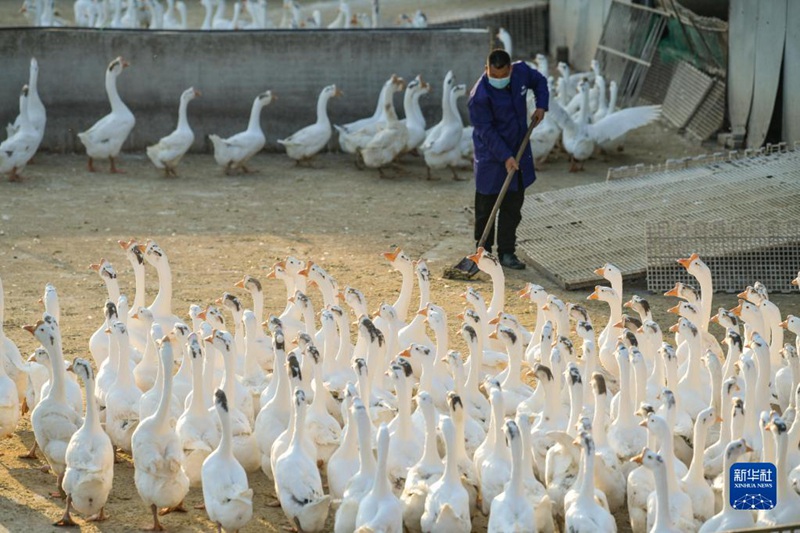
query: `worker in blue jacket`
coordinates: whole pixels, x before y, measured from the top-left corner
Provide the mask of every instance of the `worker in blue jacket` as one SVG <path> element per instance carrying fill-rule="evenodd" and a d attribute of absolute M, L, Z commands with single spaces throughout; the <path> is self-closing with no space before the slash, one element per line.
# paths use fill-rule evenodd
<path fill-rule="evenodd" d="M 534 164 L 529 142 L 518 164 L 514 159 L 528 128 L 526 94 L 529 89 L 533 91 L 536 99 L 536 108 L 530 120 L 541 123 L 548 108 L 549 98 L 546 77 L 523 62 L 512 63 L 509 55 L 505 50 L 497 49 L 489 54 L 484 73 L 472 88 L 468 105 L 471 122 L 474 127 L 474 170 L 476 182 L 475 209 L 475 240 L 479 240 L 487 224 L 493 207 L 507 175 L 512 170 L 516 171 L 499 209 L 497 219 L 497 251 L 501 265 L 514 269 L 525 269 L 525 264 L 516 257 L 516 230 L 521 220 L 521 209 L 524 201 L 525 189 L 535 181 Z M 495 241 L 493 226 L 484 245 L 485 250 L 490 252 Z"/>

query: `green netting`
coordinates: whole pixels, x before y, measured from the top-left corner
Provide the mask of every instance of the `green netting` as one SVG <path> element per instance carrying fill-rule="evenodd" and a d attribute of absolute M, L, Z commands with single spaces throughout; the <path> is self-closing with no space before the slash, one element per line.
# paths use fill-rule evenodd
<path fill-rule="evenodd" d="M 660 60 L 666 64 L 672 64 L 681 61 L 685 61 L 706 72 L 725 70 L 727 63 L 727 41 L 725 32 L 712 30 L 700 29 L 688 24 L 681 24 L 677 18 L 669 18 L 664 36 L 659 44 L 658 52 Z"/>

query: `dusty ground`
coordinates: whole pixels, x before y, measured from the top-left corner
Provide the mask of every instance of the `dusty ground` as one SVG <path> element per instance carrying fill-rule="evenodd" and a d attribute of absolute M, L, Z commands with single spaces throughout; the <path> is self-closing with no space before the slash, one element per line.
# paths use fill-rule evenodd
<path fill-rule="evenodd" d="M 472 248 L 470 212 L 473 190 L 470 182 L 453 182 L 446 171 L 439 181 L 425 181 L 422 162 L 410 157 L 385 180 L 370 171 L 356 171 L 350 159 L 340 154 L 322 154 L 311 168 L 297 168 L 282 154 L 264 154 L 253 160 L 259 174 L 237 177 L 224 177 L 210 156 L 190 155 L 180 167 L 180 179 L 164 180 L 141 154 L 124 154 L 121 164 L 127 175 L 88 174 L 83 156 L 40 155 L 26 171 L 24 184 L 0 183 L 0 273 L 6 291 L 5 331 L 27 355 L 34 347 L 33 338 L 19 328 L 38 319 L 42 311 L 37 302 L 46 283 L 53 283 L 59 290 L 66 357 L 87 356 L 88 337 L 100 325 L 105 291 L 100 278 L 86 266 L 104 256 L 115 264 L 123 292 L 133 295 L 131 270 L 116 240 L 131 237 L 155 239 L 168 254 L 174 277 L 174 311 L 184 317 L 191 303 L 207 304 L 228 290 L 246 273 L 263 278 L 271 264 L 289 254 L 321 263 L 343 286 L 350 285 L 363 290 L 372 309 L 382 300 L 393 301 L 400 286 L 399 275 L 389 269 L 380 252 L 399 244 L 413 257 L 426 257 L 433 274 L 432 298 L 450 313 L 451 342 L 463 350 L 454 317 L 461 308 L 460 294 L 468 284 L 440 279 L 442 271 Z M 39 470 L 40 462 L 28 462 L 15 458 L 33 443 L 33 434 L 26 416 L 16 435 L 0 444 L 0 528 L 17 531 L 26 526 L 44 532 L 61 513 L 60 503 L 45 496 L 54 486 L 54 475 Z M 134 488 L 130 459 L 117 466 L 108 508 L 111 519 L 101 525 L 84 525 L 85 531 L 125 531 L 148 522 L 148 515 Z M 686 142 L 660 125 L 652 125 L 630 140 L 625 153 L 613 156 L 612 165 L 662 161 L 667 157 L 696 154 L 704 148 Z M 587 163 L 585 173 L 569 174 L 563 157 L 541 172 L 531 193 L 602 180 L 609 164 L 597 159 Z M 567 301 L 584 301 L 588 291 L 562 292 L 535 269 L 507 274 L 507 308 L 532 327 L 534 316 L 513 294 L 528 281 L 538 282 Z M 265 506 L 274 491 L 259 472 L 249 478 L 255 493 L 255 516 L 246 531 L 277 530 L 285 523 L 281 511 Z M 166 516 L 163 522 L 171 531 L 211 530 L 204 512 L 192 510 L 187 514 Z M 267 312 L 282 310 L 285 293 L 282 283 L 265 281 Z M 669 324 L 673 320 L 664 311 L 674 300 L 649 294 L 657 319 Z M 800 297 L 776 296 L 784 312 L 799 312 Z M 607 320 L 604 307 L 585 302 L 599 325 Z M 492 288 L 485 278 L 470 282 L 488 297 Z M 157 288 L 154 270 L 148 269 L 148 296 L 154 296 Z M 715 304 L 730 306 L 736 302 L 730 295 L 717 295 Z M 626 299 L 633 291 L 644 295 L 643 283 L 626 285 Z M 188 504 L 200 503 L 201 490 L 190 491 Z M 477 520 L 475 530 L 482 531 L 486 522 Z"/>

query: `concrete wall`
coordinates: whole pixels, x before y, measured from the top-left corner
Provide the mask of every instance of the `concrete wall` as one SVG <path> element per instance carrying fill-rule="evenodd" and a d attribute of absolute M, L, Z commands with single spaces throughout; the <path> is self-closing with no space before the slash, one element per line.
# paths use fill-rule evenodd
<path fill-rule="evenodd" d="M 261 123 L 267 138 L 267 149 L 282 149 L 274 142 L 315 121 L 317 96 L 322 87 L 335 82 L 344 92 L 344 97 L 329 102 L 329 115 L 333 123 L 346 123 L 372 114 L 383 82 L 394 72 L 408 80 L 419 74 L 432 85 L 432 92 L 420 101 L 429 126 L 440 119 L 441 81 L 448 69 L 454 71 L 457 83 L 473 84 L 482 71 L 491 36 L 484 30 L 361 30 L 200 32 L 160 32 L 129 30 L 102 30 L 17 28 L 0 30 L 0 51 L 4 73 L 0 77 L 0 125 L 12 121 L 17 114 L 20 87 L 28 81 L 29 59 L 34 55 L 40 64 L 39 92 L 48 112 L 48 122 L 42 148 L 55 151 L 84 151 L 77 136 L 110 110 L 104 87 L 105 69 L 112 58 L 122 56 L 132 64 L 119 78 L 119 93 L 136 117 L 136 125 L 123 149 L 140 150 L 174 129 L 177 118 L 178 97 L 185 88 L 193 86 L 204 94 L 189 105 L 189 119 L 196 136 L 194 151 L 210 151 L 209 133 L 227 136 L 245 129 L 254 96 L 268 89 L 276 93 L 279 99 L 263 110 Z M 394 100 L 398 110 L 402 110 L 402 93 Z M 466 118 L 466 101 L 461 100 L 462 115 Z"/>

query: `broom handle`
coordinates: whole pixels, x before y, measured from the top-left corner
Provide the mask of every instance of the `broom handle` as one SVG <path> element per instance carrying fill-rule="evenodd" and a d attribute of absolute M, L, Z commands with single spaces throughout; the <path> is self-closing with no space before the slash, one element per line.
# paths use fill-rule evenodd
<path fill-rule="evenodd" d="M 484 245 L 490 231 L 494 225 L 495 218 L 512 179 L 517 171 L 513 169 L 508 172 L 497 199 L 492 209 L 491 213 L 477 247 L 480 248 Z M 518 165 L 533 130 L 538 123 L 532 120 L 515 157 L 515 161 Z"/>

